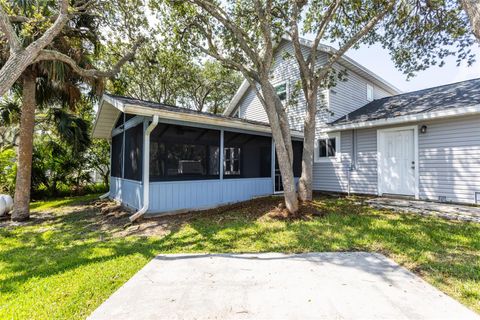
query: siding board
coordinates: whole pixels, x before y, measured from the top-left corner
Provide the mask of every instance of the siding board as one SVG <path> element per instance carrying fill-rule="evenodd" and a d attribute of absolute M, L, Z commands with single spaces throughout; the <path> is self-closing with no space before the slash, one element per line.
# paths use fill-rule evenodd
<path fill-rule="evenodd" d="M 421 199 L 438 200 L 438 196 L 445 196 L 447 201 L 475 203 L 475 192 L 480 192 L 480 115 L 460 118 L 439 120 L 426 123 L 428 132 L 419 135 L 419 155 L 420 167 L 419 190 Z"/>

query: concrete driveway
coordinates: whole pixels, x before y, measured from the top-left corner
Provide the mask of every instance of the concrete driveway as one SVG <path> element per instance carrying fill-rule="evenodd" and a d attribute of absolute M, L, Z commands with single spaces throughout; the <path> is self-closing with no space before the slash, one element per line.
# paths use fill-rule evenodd
<path fill-rule="evenodd" d="M 257 319 L 480 319 L 478 315 L 428 284 L 410 272 L 380 254 L 358 253 L 317 253 L 290 255 L 273 253 L 261 254 L 165 255 L 156 257 L 126 283 L 96 310 L 89 319 Z"/>

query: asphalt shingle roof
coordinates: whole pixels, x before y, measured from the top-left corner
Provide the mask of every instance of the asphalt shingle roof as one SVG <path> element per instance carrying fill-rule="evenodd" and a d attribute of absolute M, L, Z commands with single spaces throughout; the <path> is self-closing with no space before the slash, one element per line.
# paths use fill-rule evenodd
<path fill-rule="evenodd" d="M 425 113 L 478 105 L 480 104 L 480 78 L 479 78 L 416 91 L 383 98 L 375 100 L 329 124 L 334 125 L 341 125 L 388 118 Z"/>
<path fill-rule="evenodd" d="M 260 125 L 270 127 L 268 123 L 257 121 L 240 118 L 227 116 L 220 114 L 216 114 L 194 110 L 182 107 L 166 104 L 149 101 L 123 96 L 106 93 L 104 94 L 108 96 L 125 104 L 129 104 L 134 105 L 156 109 L 189 114 L 195 114 L 207 116 L 215 118 L 236 120 L 251 124 Z"/>

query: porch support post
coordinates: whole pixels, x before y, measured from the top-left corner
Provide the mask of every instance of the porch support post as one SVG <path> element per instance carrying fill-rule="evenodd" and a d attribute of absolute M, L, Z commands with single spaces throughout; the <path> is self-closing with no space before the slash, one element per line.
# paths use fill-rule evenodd
<path fill-rule="evenodd" d="M 223 128 L 220 132 L 220 147 L 219 154 L 220 170 L 219 174 L 220 180 L 223 180 L 224 166 L 224 132 Z"/>

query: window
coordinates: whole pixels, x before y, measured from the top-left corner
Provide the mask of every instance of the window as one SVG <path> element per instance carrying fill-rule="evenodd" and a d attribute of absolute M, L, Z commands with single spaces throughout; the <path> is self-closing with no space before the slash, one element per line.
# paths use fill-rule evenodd
<path fill-rule="evenodd" d="M 367 85 L 367 101 L 373 101 L 374 99 L 374 91 L 373 86 L 372 86 L 368 84 Z"/>
<path fill-rule="evenodd" d="M 227 175 L 240 175 L 240 155 L 241 149 L 238 147 L 227 147 L 229 148 L 224 148 L 224 174 Z"/>
<path fill-rule="evenodd" d="M 281 101 L 286 101 L 287 97 L 287 87 L 286 83 L 283 83 L 276 86 L 275 85 L 275 90 Z"/>
<path fill-rule="evenodd" d="M 151 135 L 150 158 L 150 176 L 152 181 L 190 180 L 209 179 L 219 178 L 219 169 L 220 165 L 219 158 L 219 152 L 220 132 L 215 130 L 174 125 L 164 124 L 159 124 L 154 130 Z"/>
<path fill-rule="evenodd" d="M 271 177 L 271 138 L 267 137 L 226 131 L 224 134 L 224 178 L 246 178 L 267 177 Z"/>
<path fill-rule="evenodd" d="M 323 137 L 317 140 L 315 148 L 315 159 L 318 163 L 318 161 L 323 161 L 331 159 L 339 158 L 339 151 L 338 153 L 340 142 L 340 134 L 330 134 L 329 136 Z"/>

